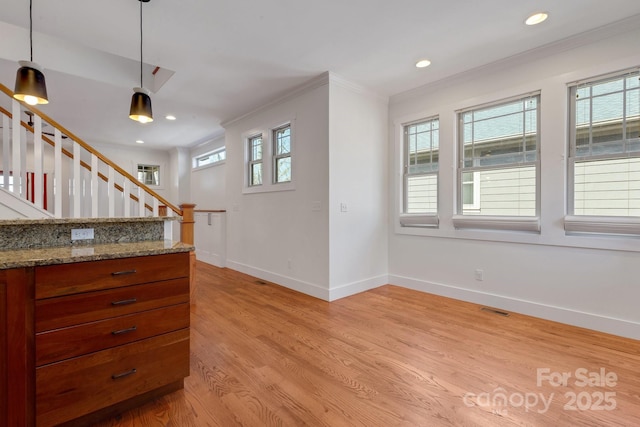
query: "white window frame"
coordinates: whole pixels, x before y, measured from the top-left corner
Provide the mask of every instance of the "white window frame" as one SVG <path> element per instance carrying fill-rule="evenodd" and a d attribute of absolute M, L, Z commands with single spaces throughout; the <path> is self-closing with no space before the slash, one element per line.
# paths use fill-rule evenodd
<path fill-rule="evenodd" d="M 437 228 L 439 225 L 439 217 L 438 212 L 440 205 L 439 189 L 440 185 L 439 169 L 440 158 L 438 158 L 438 168 L 434 171 L 409 174 L 409 151 L 408 128 L 411 126 L 426 123 L 431 124 L 437 120 L 438 122 L 438 135 L 440 130 L 439 117 L 436 115 L 413 121 L 402 124 L 402 146 L 401 150 L 402 154 L 402 205 L 400 211 L 399 220 L 401 227 L 428 227 Z M 407 213 L 408 195 L 408 181 L 411 176 L 432 176 L 435 175 L 437 184 L 436 195 L 436 212 L 425 212 Z M 438 140 L 438 152 L 440 157 L 440 142 Z"/>
<path fill-rule="evenodd" d="M 575 194 L 575 165 L 577 161 L 614 160 L 629 158 L 640 158 L 640 151 L 626 151 L 627 141 L 623 136 L 624 153 L 580 156 L 576 156 L 576 114 L 577 94 L 578 88 L 631 77 L 636 77 L 640 80 L 640 68 L 634 68 L 599 76 L 568 84 L 569 107 L 568 116 L 569 127 L 568 142 L 567 183 L 567 213 L 564 219 L 564 226 L 566 234 L 577 234 L 640 235 L 640 217 L 634 216 L 612 216 L 578 215 L 574 214 Z M 622 120 L 626 120 L 626 112 Z"/>
<path fill-rule="evenodd" d="M 463 202 L 463 210 L 479 210 L 481 205 L 480 204 L 480 173 L 477 171 L 465 172 L 472 174 L 472 180 L 468 181 L 464 181 L 464 172 L 461 176 L 461 185 L 470 184 L 473 186 L 473 203 L 469 204 Z"/>
<path fill-rule="evenodd" d="M 243 194 L 261 193 L 265 192 L 286 191 L 295 190 L 295 169 L 296 143 L 295 116 L 293 118 L 276 122 L 267 126 L 256 127 L 248 131 L 242 133 L 241 137 L 244 145 L 244 154 L 245 164 Z M 281 129 L 288 126 L 290 127 L 290 135 L 291 181 L 275 183 L 275 172 L 275 149 L 274 134 L 276 130 Z M 260 135 L 262 139 L 262 185 L 250 185 L 251 155 L 249 145 L 249 139 Z"/>
<path fill-rule="evenodd" d="M 469 229 L 514 231 L 540 233 L 541 188 L 540 184 L 541 178 L 540 154 L 541 142 L 540 136 L 541 120 L 541 91 L 537 91 L 467 108 L 456 111 L 457 121 L 457 151 L 458 159 L 456 192 L 457 206 L 457 213 L 452 216 L 453 225 L 457 229 Z M 535 166 L 536 172 L 536 207 L 534 216 L 480 215 L 463 214 L 464 206 L 462 199 L 462 177 L 465 172 L 479 172 L 509 168 L 508 164 L 497 166 L 478 166 L 464 167 L 464 151 L 463 114 L 472 111 L 494 107 L 528 99 L 533 97 L 537 98 L 536 113 L 537 117 L 536 144 L 536 161 L 513 163 L 512 167 Z M 479 187 L 474 174 L 474 193 Z M 475 197 L 473 202 L 480 199 Z"/>
<path fill-rule="evenodd" d="M 139 182 L 147 187 L 152 188 L 161 188 L 163 182 L 162 175 L 163 166 L 158 164 L 141 163 L 136 164 L 136 172 L 135 176 L 138 181 Z M 146 168 L 157 168 L 157 183 L 153 184 L 148 184 L 138 179 L 138 175 L 141 167 Z"/>
<path fill-rule="evenodd" d="M 272 129 L 271 130 L 272 142 L 271 140 L 272 148 L 272 166 L 273 170 L 272 177 L 272 183 L 275 185 L 280 185 L 290 183 L 293 178 L 293 161 L 292 157 L 293 143 L 293 136 L 290 122 L 283 125 Z M 288 158 L 290 159 L 290 169 L 289 180 L 283 181 L 278 181 L 277 170 L 278 160 Z M 285 129 L 289 129 L 289 151 L 286 153 L 278 153 L 277 146 L 277 133 Z"/>
<path fill-rule="evenodd" d="M 207 168 L 214 166 L 218 166 L 226 163 L 226 147 L 221 147 L 193 157 L 192 160 L 192 170 L 199 170 Z M 200 160 L 212 156 L 217 155 L 221 155 L 219 154 L 224 153 L 224 158 L 213 162 L 202 165 L 198 165 Z"/>
<path fill-rule="evenodd" d="M 264 166 L 265 148 L 265 139 L 263 133 L 259 133 L 251 136 L 246 139 L 247 153 L 247 168 L 246 172 L 247 176 L 247 186 L 255 188 L 263 185 L 265 180 L 265 170 Z M 254 166 L 260 165 L 261 172 L 260 183 L 256 184 L 253 183 L 254 171 Z M 260 139 L 261 152 L 260 159 L 254 158 L 254 141 L 256 141 Z"/>

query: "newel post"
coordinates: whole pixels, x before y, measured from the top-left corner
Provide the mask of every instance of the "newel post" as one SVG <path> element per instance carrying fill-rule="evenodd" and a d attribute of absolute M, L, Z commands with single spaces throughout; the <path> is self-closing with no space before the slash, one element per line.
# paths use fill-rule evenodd
<path fill-rule="evenodd" d="M 181 230 L 181 242 L 190 245 L 194 245 L 194 226 L 195 222 L 194 217 L 194 212 L 195 204 L 181 204 L 180 207 L 182 211 Z M 196 257 L 195 250 L 190 252 L 190 294 L 192 303 L 194 302 L 195 284 L 195 271 Z"/>
<path fill-rule="evenodd" d="M 180 207 L 182 211 L 181 230 L 181 242 L 192 245 L 194 244 L 194 226 L 195 222 L 194 217 L 194 212 L 195 204 L 182 204 L 178 207 Z"/>

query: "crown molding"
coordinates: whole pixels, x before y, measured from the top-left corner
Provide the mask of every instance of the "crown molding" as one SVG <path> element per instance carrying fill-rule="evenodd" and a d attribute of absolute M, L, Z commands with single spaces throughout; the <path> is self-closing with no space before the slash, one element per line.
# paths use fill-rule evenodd
<path fill-rule="evenodd" d="M 246 118 L 277 105 L 290 100 L 304 93 L 306 93 L 315 89 L 329 84 L 330 80 L 330 73 L 327 71 L 315 77 L 296 87 L 282 96 L 279 97 L 261 106 L 251 110 L 234 118 L 221 122 L 220 126 L 226 128 Z"/>

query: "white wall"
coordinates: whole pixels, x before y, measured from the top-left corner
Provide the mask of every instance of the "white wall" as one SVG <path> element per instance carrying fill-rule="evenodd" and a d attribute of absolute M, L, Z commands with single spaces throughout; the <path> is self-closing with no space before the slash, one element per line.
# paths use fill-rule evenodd
<path fill-rule="evenodd" d="M 227 266 L 324 299 L 329 299 L 329 201 L 328 128 L 329 98 L 328 79 L 313 80 L 309 86 L 275 104 L 269 105 L 245 117 L 224 124 L 227 156 L 226 164 L 227 252 Z M 287 120 L 292 120 L 293 180 L 294 190 L 269 192 L 243 193 L 245 173 L 244 154 L 247 133 L 266 130 Z M 270 166 L 266 158 L 265 168 Z"/>
<path fill-rule="evenodd" d="M 379 286 L 387 283 L 388 262 L 387 243 L 388 224 L 387 207 L 388 200 L 387 147 L 387 125 L 388 109 L 387 100 L 332 75 L 330 87 L 329 120 L 330 135 L 329 142 L 330 194 L 329 198 L 330 226 L 330 299 L 335 299 Z"/>
<path fill-rule="evenodd" d="M 640 239 L 632 237 L 566 236 L 563 226 L 566 192 L 567 83 L 640 65 L 640 53 L 637 42 L 640 38 L 640 29 L 627 29 L 616 35 L 612 29 L 587 35 L 588 45 L 577 39 L 517 57 L 443 82 L 392 97 L 390 109 L 390 192 L 391 232 L 389 236 L 389 269 L 391 282 L 400 285 L 635 338 L 640 338 L 640 287 L 637 282 Z M 456 110 L 541 89 L 541 234 L 455 230 L 451 221 L 455 204 L 455 146 Z M 440 116 L 441 131 L 440 184 L 440 228 L 434 230 L 401 228 L 397 223 L 401 196 L 401 174 L 399 152 L 401 141 L 401 124 L 406 121 L 436 115 Z M 483 269 L 484 281 L 475 281 L 475 269 Z"/>
<path fill-rule="evenodd" d="M 170 153 L 167 151 L 148 148 L 143 145 L 135 146 L 130 146 L 111 144 L 96 144 L 89 142 L 94 148 L 135 177 L 137 177 L 137 164 L 159 165 L 161 170 L 160 187 L 150 187 L 161 196 L 168 199 L 173 202 L 170 197 L 172 176 L 170 160 Z"/>
<path fill-rule="evenodd" d="M 228 211 L 227 266 L 327 300 L 333 300 L 387 283 L 387 224 L 387 101 L 330 73 L 325 73 L 283 100 L 265 107 L 245 117 L 225 125 L 227 158 L 226 164 L 227 206 Z M 292 190 L 263 192 L 243 191 L 246 169 L 244 162 L 247 137 L 278 126 L 287 121 L 292 120 Z M 265 158 L 264 168 L 270 167 L 269 159 Z"/>
<path fill-rule="evenodd" d="M 213 210 L 222 210 L 227 208 L 226 197 L 226 161 L 221 163 L 207 166 L 191 171 L 191 189 L 192 203 L 197 204 L 196 209 Z M 222 136 L 193 148 L 190 153 L 190 160 L 195 157 L 225 146 L 225 138 L 223 134 Z"/>

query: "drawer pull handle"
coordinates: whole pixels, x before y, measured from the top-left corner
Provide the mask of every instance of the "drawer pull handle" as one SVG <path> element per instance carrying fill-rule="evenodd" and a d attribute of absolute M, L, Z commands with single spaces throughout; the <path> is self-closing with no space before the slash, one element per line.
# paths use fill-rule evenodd
<path fill-rule="evenodd" d="M 137 272 L 134 268 L 133 270 L 129 270 L 114 272 L 111 273 L 112 276 L 118 276 L 125 275 L 134 274 Z"/>
<path fill-rule="evenodd" d="M 132 298 L 130 299 L 123 300 L 117 301 L 113 301 L 111 304 L 114 306 L 119 306 L 132 304 L 137 302 L 137 300 L 136 298 Z"/>
<path fill-rule="evenodd" d="M 136 331 L 137 330 L 137 326 L 132 326 L 132 327 L 120 330 L 114 331 L 112 331 L 112 335 L 119 335 L 127 333 Z"/>
<path fill-rule="evenodd" d="M 117 374 L 115 374 L 111 376 L 113 380 L 115 380 L 123 378 L 131 375 L 137 373 L 137 369 L 135 368 L 131 369 L 131 370 Z"/>

